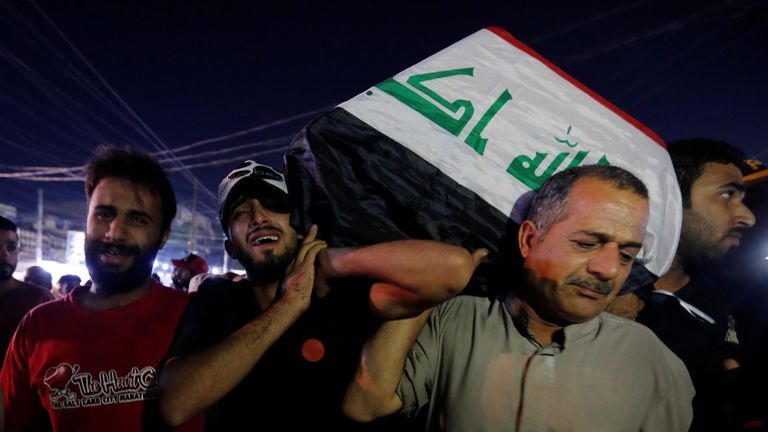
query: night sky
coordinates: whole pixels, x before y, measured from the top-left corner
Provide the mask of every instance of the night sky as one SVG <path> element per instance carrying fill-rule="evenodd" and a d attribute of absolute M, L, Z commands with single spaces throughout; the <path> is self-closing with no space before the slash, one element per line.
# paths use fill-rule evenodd
<path fill-rule="evenodd" d="M 0 173 L 30 172 L 29 167 L 76 167 L 82 165 L 94 147 L 101 143 L 136 144 L 154 152 L 174 148 L 187 169 L 172 175 L 181 203 L 191 204 L 193 176 L 206 190 L 198 189 L 197 207 L 214 216 L 214 194 L 219 180 L 241 160 L 268 151 L 261 159 L 279 167 L 281 147 L 317 113 L 228 139 L 189 146 L 194 143 L 239 132 L 333 106 L 489 24 L 502 27 L 568 73 L 654 130 L 665 140 L 704 135 L 729 140 L 754 157 L 768 158 L 766 131 L 768 89 L 768 3 L 764 1 L 687 1 L 581 2 L 503 1 L 271 2 L 43 1 L 33 2 L 0 0 Z M 20 211 L 34 211 L 37 188 L 44 188 L 47 200 L 83 202 L 81 182 L 34 182 L 0 178 L 5 202 L 18 206 Z"/>
<path fill-rule="evenodd" d="M 21 175 L 74 180 L 95 147 L 104 143 L 137 145 L 154 153 L 172 173 L 172 181 L 180 202 L 216 219 L 215 195 L 219 180 L 244 159 L 253 158 L 281 167 L 281 153 L 292 136 L 316 116 L 486 26 L 501 27 L 570 75 L 652 129 L 665 140 L 702 136 L 726 140 L 745 150 L 749 157 L 768 160 L 768 0 L 506 1 L 289 1 L 144 1 L 0 0 L 0 202 L 17 206 L 20 213 L 36 213 L 37 189 L 44 189 L 46 211 L 82 224 L 86 215 L 82 181 L 33 181 L 8 178 Z M 743 335 L 764 383 L 768 383 L 765 361 L 768 357 L 768 260 L 768 183 L 749 193 L 759 221 L 736 254 L 718 268 L 727 270 L 733 303 L 740 304 L 747 332 Z M 219 247 L 223 238 L 216 222 L 210 240 Z M 208 261 L 217 266 L 224 258 L 220 248 Z M 195 200 L 193 183 L 199 184 Z"/>

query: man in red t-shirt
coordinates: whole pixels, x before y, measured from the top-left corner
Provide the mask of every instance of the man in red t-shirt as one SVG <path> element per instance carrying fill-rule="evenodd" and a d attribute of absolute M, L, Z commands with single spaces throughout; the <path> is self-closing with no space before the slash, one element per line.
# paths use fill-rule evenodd
<path fill-rule="evenodd" d="M 69 295 L 36 308 L 24 317 L 11 343 L 0 374 L 6 419 L 5 426 L 10 429 L 32 429 L 49 419 L 54 431 L 131 431 L 156 429 L 155 418 L 145 401 L 156 398 L 155 376 L 174 334 L 178 319 L 187 304 L 188 295 L 161 286 L 150 277 L 155 256 L 168 238 L 171 223 L 176 213 L 176 202 L 172 187 L 164 171 L 149 155 L 131 148 L 102 147 L 86 167 L 85 189 L 88 202 L 85 249 L 86 262 L 93 283 L 89 286 L 78 287 Z M 197 418 L 183 426 L 192 430 L 201 428 L 201 419 Z"/>

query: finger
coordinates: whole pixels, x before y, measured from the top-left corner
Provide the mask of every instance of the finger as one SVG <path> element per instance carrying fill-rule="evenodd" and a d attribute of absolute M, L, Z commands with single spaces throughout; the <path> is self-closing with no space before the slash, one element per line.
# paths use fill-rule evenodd
<path fill-rule="evenodd" d="M 303 240 L 303 244 L 310 242 L 315 240 L 317 234 L 318 228 L 316 224 L 312 224 L 309 231 Z"/>
<path fill-rule="evenodd" d="M 328 247 L 325 241 L 315 241 L 310 249 L 308 250 L 304 260 L 309 265 L 314 266 L 314 262 L 319 252 L 324 249 Z"/>
<path fill-rule="evenodd" d="M 313 241 L 303 244 L 296 256 L 295 262 L 298 264 L 302 263 L 305 259 L 309 250 L 318 244 L 327 247 L 326 242 L 321 240 L 313 240 Z"/>
<path fill-rule="evenodd" d="M 309 232 L 307 236 L 303 241 L 290 264 L 286 269 L 286 274 L 289 274 L 296 268 L 300 265 L 304 258 L 308 249 L 316 242 L 326 243 L 321 240 L 312 240 L 316 234 L 317 230 L 317 225 L 312 225 Z M 307 238 L 313 238 L 311 240 Z"/>
<path fill-rule="evenodd" d="M 479 248 L 472 253 L 472 257 L 476 267 L 487 257 L 489 253 L 488 249 L 484 248 Z"/>
<path fill-rule="evenodd" d="M 306 254 L 307 249 L 315 239 L 317 234 L 318 229 L 316 224 L 312 224 L 309 231 L 304 239 L 303 237 L 302 243 L 297 254 L 296 262 L 301 262 Z"/>
<path fill-rule="evenodd" d="M 316 241 L 309 247 L 301 263 L 302 271 L 309 267 L 314 268 L 314 264 L 316 256 L 319 252 L 327 247 L 327 243 L 320 241 Z"/>

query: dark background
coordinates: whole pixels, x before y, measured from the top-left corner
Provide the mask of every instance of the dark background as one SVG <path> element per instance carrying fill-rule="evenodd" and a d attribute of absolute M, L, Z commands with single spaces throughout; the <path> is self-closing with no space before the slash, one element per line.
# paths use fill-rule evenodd
<path fill-rule="evenodd" d="M 22 1 L 0 0 L 0 202 L 16 206 L 20 213 L 35 213 L 38 189 L 44 190 L 46 211 L 82 224 L 85 213 L 79 168 L 99 143 L 136 144 L 156 153 L 170 171 L 180 202 L 214 219 L 211 243 L 222 241 L 215 222 L 215 193 L 219 180 L 243 159 L 254 157 L 280 167 L 281 153 L 293 134 L 323 110 L 341 102 L 487 25 L 499 26 L 666 139 L 702 136 L 724 139 L 743 149 L 749 158 L 768 159 L 768 2 L 755 0 L 707 1 L 690 0 L 586 1 L 304 1 Z M 734 303 L 742 309 L 749 345 L 759 360 L 766 358 L 768 238 L 766 219 L 766 181 L 750 189 L 748 199 L 759 221 L 740 247 L 719 269 Z"/>

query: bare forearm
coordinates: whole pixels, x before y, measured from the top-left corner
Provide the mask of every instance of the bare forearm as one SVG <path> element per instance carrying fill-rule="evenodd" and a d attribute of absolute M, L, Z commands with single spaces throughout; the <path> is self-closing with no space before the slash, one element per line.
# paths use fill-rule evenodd
<path fill-rule="evenodd" d="M 328 249 L 328 256 L 334 269 L 339 276 L 362 276 L 399 287 L 417 295 L 423 300 L 439 303 L 463 290 L 478 264 L 472 254 L 464 248 L 434 241 L 424 240 L 402 240 L 372 245 L 356 249 Z"/>
<path fill-rule="evenodd" d="M 294 323 L 301 313 L 294 305 L 287 302 L 278 301 L 256 318 L 219 343 L 205 350 L 187 356 L 174 358 L 167 363 L 159 378 L 160 389 L 159 406 L 161 414 L 166 422 L 174 426 L 182 424 L 220 399 L 234 388 L 245 377 L 277 339 Z"/>
<path fill-rule="evenodd" d="M 413 318 L 384 322 L 374 335 L 370 338 L 364 347 L 356 373 L 345 394 L 343 405 L 343 410 L 346 415 L 355 420 L 365 422 L 397 412 L 401 408 L 402 403 L 395 391 L 402 375 L 407 355 L 416 338 L 430 314 L 430 309 Z"/>

